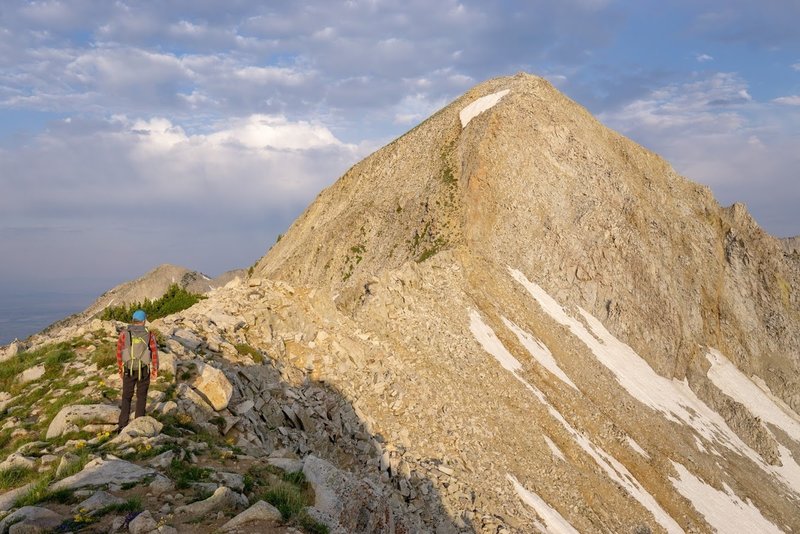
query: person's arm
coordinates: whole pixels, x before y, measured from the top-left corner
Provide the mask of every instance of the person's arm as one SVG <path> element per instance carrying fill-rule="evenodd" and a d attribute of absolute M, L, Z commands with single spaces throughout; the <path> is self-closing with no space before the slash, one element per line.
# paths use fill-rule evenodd
<path fill-rule="evenodd" d="M 156 337 L 151 331 L 150 336 L 151 364 L 151 378 L 153 379 L 157 378 L 158 374 L 158 353 Z"/>
<path fill-rule="evenodd" d="M 126 334 L 124 330 L 119 334 L 116 351 L 116 357 L 118 368 L 118 372 L 121 378 L 123 375 L 123 368 L 122 353 L 126 339 Z"/>

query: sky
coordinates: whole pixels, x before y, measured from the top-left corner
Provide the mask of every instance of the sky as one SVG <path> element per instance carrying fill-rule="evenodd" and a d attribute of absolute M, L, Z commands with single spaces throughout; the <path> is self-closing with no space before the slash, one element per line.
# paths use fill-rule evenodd
<path fill-rule="evenodd" d="M 253 264 L 314 198 L 352 165 L 485 79 L 524 71 L 543 76 L 607 125 L 667 158 L 680 173 L 711 188 L 722 205 L 743 201 L 763 228 L 780 237 L 800 234 L 800 33 L 800 3 L 796 0 L 711 0 L 407 1 L 121 0 L 4 0 L 0 5 L 0 315 L 35 294 L 87 305 L 103 291 L 168 261 L 213 275 Z"/>

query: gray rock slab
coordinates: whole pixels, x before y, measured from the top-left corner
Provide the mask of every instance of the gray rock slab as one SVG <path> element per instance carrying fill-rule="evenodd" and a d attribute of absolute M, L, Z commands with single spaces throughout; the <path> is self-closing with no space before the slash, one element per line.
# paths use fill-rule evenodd
<path fill-rule="evenodd" d="M 149 510 L 145 510 L 136 516 L 129 524 L 129 532 L 132 534 L 149 534 L 158 528 L 158 525 Z"/>
<path fill-rule="evenodd" d="M 119 497 L 113 495 L 105 491 L 100 490 L 96 492 L 89 498 L 81 502 L 73 507 L 73 512 L 85 511 L 86 512 L 93 512 L 112 505 L 125 503 L 125 500 Z"/>
<path fill-rule="evenodd" d="M 205 342 L 193 332 L 186 329 L 178 329 L 172 334 L 172 338 L 174 339 L 184 347 L 191 351 L 195 351 Z"/>
<path fill-rule="evenodd" d="M 260 500 L 241 513 L 230 520 L 220 528 L 220 532 L 228 533 L 241 532 L 253 532 L 257 531 L 257 527 L 264 523 L 269 523 L 281 520 L 281 514 L 279 510 L 267 502 Z"/>
<path fill-rule="evenodd" d="M 173 482 L 168 478 L 161 475 L 157 475 L 153 481 L 149 485 L 149 489 L 155 496 L 159 496 L 165 493 L 171 492 L 175 490 L 175 486 Z"/>
<path fill-rule="evenodd" d="M 163 427 L 162 423 L 149 416 L 143 416 L 135 419 L 122 429 L 119 435 L 110 441 L 109 444 L 114 445 L 125 445 L 137 438 L 150 438 L 159 435 Z"/>
<path fill-rule="evenodd" d="M 30 490 L 33 486 L 34 482 L 25 485 L 11 490 L 1 495 L 0 496 L 0 512 L 11 510 L 14 506 L 16 501 Z"/>
<path fill-rule="evenodd" d="M 86 487 L 98 487 L 113 483 L 117 485 L 139 482 L 146 478 L 158 474 L 155 470 L 141 467 L 137 465 L 123 460 L 115 459 L 106 460 L 98 458 L 89 462 L 81 472 L 61 480 L 51 485 L 51 490 L 74 489 Z"/>
<path fill-rule="evenodd" d="M 34 468 L 36 463 L 35 459 L 23 455 L 18 453 L 11 453 L 0 465 L 0 470 L 5 470 L 15 468 L 26 468 L 30 469 Z"/>
<path fill-rule="evenodd" d="M 53 420 L 48 428 L 46 439 L 52 439 L 70 431 L 79 430 L 76 423 L 81 422 L 85 424 L 91 423 L 100 424 L 113 424 L 118 422 L 120 411 L 118 407 L 110 405 L 72 405 L 62 408 Z"/>
<path fill-rule="evenodd" d="M 25 383 L 37 380 L 43 376 L 45 372 L 45 368 L 44 365 L 38 365 L 27 369 L 20 374 L 18 379 L 21 383 Z"/>
<path fill-rule="evenodd" d="M 43 531 L 49 531 L 61 524 L 63 520 L 62 516 L 46 508 L 31 506 L 25 506 L 6 516 L 0 523 L 0 532 L 6 533 L 12 525 L 26 525 L 39 528 Z"/>

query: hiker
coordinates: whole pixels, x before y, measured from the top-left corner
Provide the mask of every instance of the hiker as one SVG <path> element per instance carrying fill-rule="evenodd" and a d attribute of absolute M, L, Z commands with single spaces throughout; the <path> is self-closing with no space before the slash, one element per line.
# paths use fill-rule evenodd
<path fill-rule="evenodd" d="M 145 328 L 146 316 L 144 310 L 138 310 L 133 313 L 131 324 L 121 332 L 118 339 L 116 355 L 120 376 L 123 382 L 121 408 L 117 430 L 118 433 L 128 424 L 132 399 L 135 387 L 136 393 L 135 418 L 144 416 L 148 390 L 151 378 L 155 379 L 158 374 L 158 360 L 157 345 L 155 336 Z"/>

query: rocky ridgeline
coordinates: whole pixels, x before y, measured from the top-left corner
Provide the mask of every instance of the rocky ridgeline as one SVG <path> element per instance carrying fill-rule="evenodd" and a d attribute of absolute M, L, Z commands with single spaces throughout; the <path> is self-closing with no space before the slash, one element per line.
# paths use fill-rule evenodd
<path fill-rule="evenodd" d="M 416 457 L 385 441 L 349 397 L 327 384 L 317 368 L 332 363 L 329 355 L 316 360 L 329 336 L 301 318 L 288 325 L 283 314 L 263 315 L 246 312 L 241 304 L 258 300 L 265 309 L 296 308 L 292 287 L 278 283 L 252 287 L 236 281 L 226 291 L 185 311 L 151 324 L 160 334 L 161 376 L 150 386 L 147 417 L 135 419 L 118 437 L 112 433 L 120 411 L 114 399 L 121 387 L 113 354 L 119 324 L 97 320 L 41 334 L 5 348 L 2 357 L 6 362 L 21 361 L 23 368 L 2 398 L 4 442 L 8 453 L 0 472 L 12 478 L 0 500 L 3 517 L 0 532 L 66 531 L 97 532 L 196 532 L 201 526 L 204 531 L 251 532 L 263 529 L 344 532 L 454 532 L 468 529 L 466 522 L 451 520 L 440 496 L 443 492 L 462 502 L 471 517 L 481 520 L 470 489 L 458 482 L 453 469 L 437 461 Z M 302 510 L 304 521 L 284 515 L 263 499 L 266 477 L 292 477 L 299 472 L 304 480 L 299 494 L 311 495 Z M 342 365 L 361 367 L 364 350 L 356 350 Z M 266 341 L 259 350 L 248 343 L 254 334 Z M 486 525 L 502 526 L 501 518 L 485 516 Z M 186 483 L 186 471 L 201 470 L 190 475 L 198 479 Z M 61 353 L 57 367 L 46 359 Z M 348 350 L 330 338 L 339 354 Z M 267 335 L 254 324 L 269 324 Z"/>

